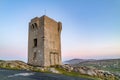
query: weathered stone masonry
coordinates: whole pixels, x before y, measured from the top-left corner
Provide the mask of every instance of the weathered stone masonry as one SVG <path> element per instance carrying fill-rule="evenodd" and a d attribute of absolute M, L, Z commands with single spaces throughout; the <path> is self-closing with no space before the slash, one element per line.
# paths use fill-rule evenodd
<path fill-rule="evenodd" d="M 61 65 L 61 36 L 62 24 L 61 22 L 57 22 L 54 20 L 44 15 L 45 16 L 39 17 L 41 18 L 35 17 L 34 20 L 33 18 L 29 24 L 29 30 L 28 45 L 28 64 L 36 66 L 46 66 L 57 65 Z"/>

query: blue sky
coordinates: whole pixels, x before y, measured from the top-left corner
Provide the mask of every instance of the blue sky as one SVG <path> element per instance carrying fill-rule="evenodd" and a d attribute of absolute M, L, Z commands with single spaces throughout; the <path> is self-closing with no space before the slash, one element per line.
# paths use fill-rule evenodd
<path fill-rule="evenodd" d="M 63 25 L 62 36 L 62 60 L 66 60 L 74 58 L 81 58 L 85 59 L 92 58 L 98 59 L 111 58 L 120 58 L 120 0 L 0 0 L 0 59 L 11 60 L 15 59 L 19 59 L 27 62 L 27 55 L 28 35 L 28 24 L 32 18 L 36 17 L 37 16 L 39 17 L 45 14 L 45 9 L 46 11 L 46 15 L 52 18 L 57 21 L 61 21 Z"/>

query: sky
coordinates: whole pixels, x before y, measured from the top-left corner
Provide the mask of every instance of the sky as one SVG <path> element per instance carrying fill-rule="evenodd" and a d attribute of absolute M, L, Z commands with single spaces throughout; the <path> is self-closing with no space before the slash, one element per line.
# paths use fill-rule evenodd
<path fill-rule="evenodd" d="M 39 17 L 43 15 L 46 15 L 53 19 L 57 21 L 61 21 L 62 23 L 61 47 L 62 51 L 62 59 L 63 61 L 75 58 L 84 59 L 107 59 L 120 58 L 120 0 L 0 0 L 0 59 L 5 60 L 22 60 L 26 62 L 27 62 L 28 46 L 28 24 L 32 18 L 37 17 L 35 16 Z"/>

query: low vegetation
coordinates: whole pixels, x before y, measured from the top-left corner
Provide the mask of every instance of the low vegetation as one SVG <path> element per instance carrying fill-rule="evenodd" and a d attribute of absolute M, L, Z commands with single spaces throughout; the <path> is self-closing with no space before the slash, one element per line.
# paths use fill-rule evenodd
<path fill-rule="evenodd" d="M 54 68 L 57 70 L 62 74 L 70 76 L 78 77 L 91 79 L 94 80 L 101 80 L 101 79 L 96 77 L 92 77 L 88 75 L 83 75 L 79 73 L 75 72 L 68 72 L 64 70 L 59 68 Z"/>
<path fill-rule="evenodd" d="M 109 59 L 107 60 L 96 60 L 92 61 L 80 62 L 82 63 L 71 65 L 74 66 L 86 66 L 92 68 L 98 69 L 106 71 L 110 71 L 109 72 L 114 74 L 114 75 L 118 76 L 119 79 L 120 77 L 120 59 Z"/>
<path fill-rule="evenodd" d="M 117 80 L 114 75 L 110 73 L 108 74 L 109 73 L 105 73 L 102 71 L 96 70 L 90 69 L 92 68 L 82 67 L 72 67 L 69 65 L 56 66 L 48 67 L 35 67 L 27 64 L 21 61 L 16 61 L 18 60 L 14 61 L 4 61 L 0 60 L 0 68 L 10 69 L 19 70 L 35 71 L 40 72 L 47 72 L 52 73 L 63 74 L 65 75 L 79 77 L 86 78 L 94 80 Z M 99 72 L 102 72 L 102 74 L 99 74 Z"/>

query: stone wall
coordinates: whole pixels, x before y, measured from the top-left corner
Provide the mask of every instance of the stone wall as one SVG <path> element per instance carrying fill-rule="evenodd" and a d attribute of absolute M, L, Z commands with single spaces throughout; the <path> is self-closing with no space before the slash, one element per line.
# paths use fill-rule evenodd
<path fill-rule="evenodd" d="M 45 39 L 44 44 L 44 50 L 45 52 L 44 51 L 45 57 L 45 64 L 46 66 L 51 65 L 57 65 L 61 64 L 61 44 L 60 46 L 61 42 L 60 44 L 61 29 L 59 29 L 58 22 L 55 21 L 46 16 L 44 19 L 46 19 L 43 21 L 45 21 L 44 25 L 45 23 L 44 28 L 44 35 Z M 61 25 L 60 27 L 62 27 Z"/>
<path fill-rule="evenodd" d="M 44 34 L 44 29 L 43 18 L 39 18 L 37 17 L 33 19 L 32 19 L 30 23 L 29 24 L 29 31 L 28 46 L 28 64 L 34 65 L 35 66 L 39 66 L 44 65 L 44 42 L 43 38 Z M 37 39 L 37 45 L 35 48 L 34 43 L 34 39 Z M 37 25 L 38 26 L 35 25 L 36 23 Z"/>
<path fill-rule="evenodd" d="M 60 35 L 61 37 L 62 24 L 59 22 L 57 22 L 50 18 L 44 15 L 45 16 L 43 16 L 39 18 L 37 17 L 31 20 L 31 22 L 29 24 L 29 31 L 28 46 L 28 64 L 36 66 L 44 66 L 59 65 L 61 64 L 61 40 Z"/>

